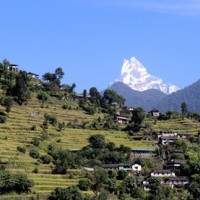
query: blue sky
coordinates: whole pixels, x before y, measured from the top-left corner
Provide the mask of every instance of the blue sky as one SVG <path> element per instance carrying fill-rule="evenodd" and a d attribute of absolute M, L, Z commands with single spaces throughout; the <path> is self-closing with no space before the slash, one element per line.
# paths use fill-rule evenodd
<path fill-rule="evenodd" d="M 191 84 L 200 78 L 200 0 L 109 0 L 20 0 L 1 0 L 0 3 L 1 10 L 0 15 L 0 61 L 6 58 L 13 63 L 19 64 L 22 69 L 40 74 L 41 75 L 47 72 L 53 72 L 58 67 L 62 67 L 66 74 L 63 83 L 72 84 L 74 81 L 77 85 L 77 93 L 94 86 L 101 90 L 105 89 L 109 84 L 119 77 L 123 59 L 134 56 L 144 64 L 149 72 L 153 75 L 163 78 L 165 82 L 176 84 L 181 87 Z"/>

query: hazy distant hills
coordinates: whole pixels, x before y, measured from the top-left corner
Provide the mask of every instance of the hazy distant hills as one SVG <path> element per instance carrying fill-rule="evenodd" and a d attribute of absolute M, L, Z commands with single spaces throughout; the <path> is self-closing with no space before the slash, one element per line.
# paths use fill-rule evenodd
<path fill-rule="evenodd" d="M 153 89 L 147 90 L 142 92 L 131 89 L 130 87 L 121 82 L 115 82 L 114 84 L 109 87 L 109 89 L 115 90 L 118 94 L 122 95 L 126 100 L 126 103 L 124 103 L 128 106 L 139 107 L 139 106 L 143 107 L 147 111 L 155 107 L 153 106 L 155 105 L 159 102 L 165 97 L 167 96 L 167 95 L 158 90 Z"/>
<path fill-rule="evenodd" d="M 171 110 L 175 110 L 180 111 L 181 109 L 180 105 L 181 105 L 182 102 L 186 102 L 187 106 L 189 111 L 200 112 L 200 80 L 198 80 L 198 81 L 191 85 L 177 92 L 167 96 L 158 103 L 156 104 L 156 108 L 157 108 L 162 111 Z"/>
<path fill-rule="evenodd" d="M 156 108 L 163 112 L 168 110 L 172 110 L 181 111 L 181 104 L 182 102 L 186 102 L 189 111 L 200 112 L 200 80 L 198 80 L 198 81 L 191 85 L 183 89 L 169 95 L 167 95 L 158 90 L 153 89 L 147 90 L 142 92 L 131 89 L 130 87 L 121 82 L 116 82 L 108 88 L 114 90 L 124 97 L 126 100 L 126 105 L 136 107 L 140 106 L 144 108 L 146 111 L 152 110 L 150 109 Z"/>

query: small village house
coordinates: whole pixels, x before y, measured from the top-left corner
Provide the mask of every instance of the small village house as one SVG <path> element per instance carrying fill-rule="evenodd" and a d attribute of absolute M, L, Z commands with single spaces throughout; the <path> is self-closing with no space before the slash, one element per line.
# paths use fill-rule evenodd
<path fill-rule="evenodd" d="M 152 110 L 148 112 L 151 116 L 155 117 L 159 117 L 160 115 L 160 114 L 159 110 L 155 109 Z"/>
<path fill-rule="evenodd" d="M 157 178 L 162 177 L 175 177 L 176 176 L 174 172 L 170 170 L 153 170 L 151 173 L 151 177 L 159 177 Z"/>

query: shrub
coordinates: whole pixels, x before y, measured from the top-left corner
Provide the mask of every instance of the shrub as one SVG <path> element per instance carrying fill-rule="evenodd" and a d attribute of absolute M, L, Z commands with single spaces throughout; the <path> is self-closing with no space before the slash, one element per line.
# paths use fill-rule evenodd
<path fill-rule="evenodd" d="M 87 178 L 85 179 L 83 179 L 79 181 L 78 186 L 80 190 L 87 191 L 91 188 L 92 184 L 91 180 Z"/>
<path fill-rule="evenodd" d="M 29 152 L 29 154 L 31 157 L 36 159 L 39 158 L 40 155 L 39 154 L 38 150 L 34 148 L 31 148 Z"/>
<path fill-rule="evenodd" d="M 44 116 L 46 121 L 50 123 L 48 124 L 52 124 L 54 127 L 57 123 L 57 118 L 54 116 L 50 116 L 52 115 L 45 114 Z"/>
<path fill-rule="evenodd" d="M 61 107 L 64 109 L 68 109 L 68 106 L 66 104 Z"/>
<path fill-rule="evenodd" d="M 119 180 L 123 180 L 128 176 L 128 172 L 123 170 L 119 170 L 118 172 L 117 170 L 117 179 Z"/>
<path fill-rule="evenodd" d="M 25 174 L 11 174 L 10 172 L 6 171 L 0 171 L 0 194 L 4 194 L 12 192 L 22 193 L 26 193 L 30 192 L 32 185 L 33 187 L 33 182 L 29 180 Z"/>
<path fill-rule="evenodd" d="M 82 195 L 76 186 L 72 186 L 65 189 L 66 188 L 56 188 L 51 194 L 48 199 L 51 200 L 82 200 L 84 199 Z"/>
<path fill-rule="evenodd" d="M 6 116 L 1 116 L 0 114 L 0 123 L 5 123 L 6 121 Z"/>
<path fill-rule="evenodd" d="M 37 174 L 39 172 L 38 167 L 35 167 L 32 172 Z"/>
<path fill-rule="evenodd" d="M 52 157 L 49 155 L 44 155 L 39 158 L 41 159 L 43 164 L 48 164 L 52 162 Z"/>
<path fill-rule="evenodd" d="M 36 129 L 36 125 L 33 125 L 30 130 L 35 131 Z"/>
<path fill-rule="evenodd" d="M 33 141 L 31 143 L 35 146 L 39 146 L 40 142 L 40 139 L 38 138 L 33 138 Z"/>
<path fill-rule="evenodd" d="M 90 144 L 91 147 L 94 148 L 104 148 L 106 144 L 105 140 L 105 136 L 103 135 L 98 134 L 90 136 L 90 138 L 88 140 Z"/>
<path fill-rule="evenodd" d="M 24 147 L 18 146 L 17 149 L 18 151 L 25 154 L 26 153 L 26 149 Z"/>
<path fill-rule="evenodd" d="M 12 105 L 12 98 L 8 97 L 3 97 L 1 100 L 1 104 L 6 107 L 6 112 L 10 112 Z"/>
<path fill-rule="evenodd" d="M 57 143 L 61 143 L 61 139 L 57 139 L 56 141 Z"/>
<path fill-rule="evenodd" d="M 43 102 L 43 103 L 48 100 L 49 96 L 48 93 L 44 92 L 42 92 L 38 94 L 37 98 Z"/>

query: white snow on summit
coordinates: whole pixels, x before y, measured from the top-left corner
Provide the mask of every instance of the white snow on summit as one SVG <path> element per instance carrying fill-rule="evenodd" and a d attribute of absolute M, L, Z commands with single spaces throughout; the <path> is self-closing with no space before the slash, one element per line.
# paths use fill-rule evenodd
<path fill-rule="evenodd" d="M 115 81 L 120 81 L 127 85 L 133 89 L 139 91 L 143 91 L 151 89 L 157 89 L 167 94 L 170 94 L 179 90 L 181 89 L 178 86 L 170 84 L 165 84 L 162 79 L 155 76 L 150 75 L 147 71 L 147 70 L 135 57 L 131 57 L 130 60 L 124 60 L 121 71 L 121 77 L 117 80 Z"/>

